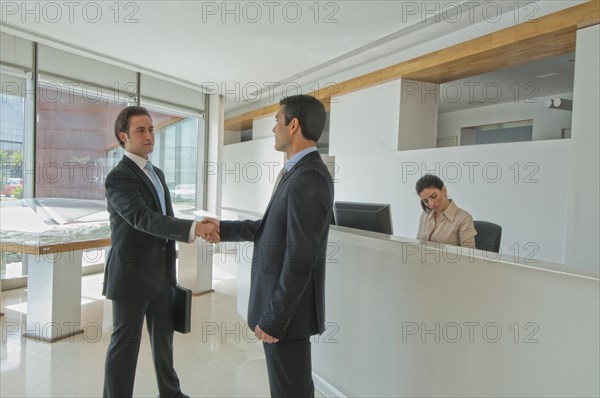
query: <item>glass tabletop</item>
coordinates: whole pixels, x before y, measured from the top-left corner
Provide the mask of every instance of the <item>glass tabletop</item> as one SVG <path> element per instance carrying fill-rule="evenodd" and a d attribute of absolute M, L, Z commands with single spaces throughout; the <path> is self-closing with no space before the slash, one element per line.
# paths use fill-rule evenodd
<path fill-rule="evenodd" d="M 39 246 L 98 240 L 110 238 L 110 230 L 109 219 L 105 201 L 56 198 L 38 198 L 0 202 L 0 240 L 5 243 Z"/>

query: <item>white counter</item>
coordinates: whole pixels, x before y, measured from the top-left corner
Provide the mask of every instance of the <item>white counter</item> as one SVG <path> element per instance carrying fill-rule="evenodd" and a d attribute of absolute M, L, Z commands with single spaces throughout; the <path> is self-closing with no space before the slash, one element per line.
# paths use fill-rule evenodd
<path fill-rule="evenodd" d="M 395 397 L 405 396 L 599 396 L 600 352 L 599 340 L 600 280 L 588 269 L 524 260 L 468 249 L 459 255 L 460 248 L 449 246 L 430 247 L 416 241 L 333 226 L 330 233 L 326 279 L 326 332 L 315 337 L 313 347 L 313 371 L 317 387 L 327 395 Z M 249 255 L 238 255 L 238 312 L 245 320 L 249 285 Z M 238 246 L 251 254 L 251 243 Z"/>
<path fill-rule="evenodd" d="M 324 381 L 348 396 L 599 396 L 600 355 L 599 340 L 600 286 L 597 276 L 570 273 L 569 267 L 545 263 L 524 265 L 505 257 L 498 261 L 495 254 L 469 250 L 458 256 L 456 247 L 430 248 L 414 240 L 394 238 L 332 226 L 329 241 L 331 249 L 327 264 L 326 295 L 327 330 L 313 346 L 313 369 L 318 381 Z"/>

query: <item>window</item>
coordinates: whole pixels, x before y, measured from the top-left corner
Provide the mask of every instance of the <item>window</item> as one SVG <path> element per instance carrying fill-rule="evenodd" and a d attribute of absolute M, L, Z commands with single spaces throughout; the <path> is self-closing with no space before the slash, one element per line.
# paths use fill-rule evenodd
<path fill-rule="evenodd" d="M 67 82 L 58 83 L 45 81 L 38 84 L 38 102 L 37 109 L 38 117 L 36 147 L 36 197 L 42 198 L 46 197 L 103 200 L 105 196 L 104 189 L 104 180 L 110 168 L 108 151 L 116 145 L 113 129 L 114 121 L 120 110 L 127 106 L 127 102 L 113 102 L 104 98 L 88 95 L 88 93 L 75 90 L 67 90 L 71 83 Z"/>
<path fill-rule="evenodd" d="M 499 143 L 527 141 L 532 141 L 533 125 L 533 120 L 528 120 L 509 122 L 468 127 L 461 129 L 461 145 L 471 145 Z"/>
<path fill-rule="evenodd" d="M 140 88 L 143 105 L 150 110 L 155 124 L 156 140 L 152 161 L 165 172 L 169 191 L 176 205 L 193 206 L 202 205 L 203 187 L 197 183 L 196 170 L 204 155 L 204 94 L 196 88 L 142 75 L 131 70 L 39 44 L 37 48 L 38 84 L 34 88 L 31 78 L 34 61 L 33 42 L 0 33 L 2 51 L 0 55 L 1 68 L 0 131 L 0 201 L 13 201 L 21 197 L 32 197 L 35 189 L 35 198 L 55 198 L 105 200 L 105 176 L 123 158 L 123 151 L 114 138 L 114 122 L 118 113 L 125 107 L 137 103 Z M 1 279 L 14 278 L 3 288 L 25 286 L 28 266 L 18 253 L 2 252 Z M 103 270 L 104 252 L 96 250 L 83 256 L 84 274 Z M 36 118 L 32 112 L 34 103 L 36 108 Z"/>
<path fill-rule="evenodd" d="M 198 196 L 202 194 L 202 187 L 196 187 L 197 178 L 196 173 L 197 167 L 198 137 L 204 137 L 204 126 L 203 119 L 193 116 L 179 116 L 162 111 L 158 111 L 150 109 L 155 128 L 155 144 L 154 151 L 151 156 L 152 162 L 163 170 L 170 193 L 174 204 L 196 206 Z"/>
<path fill-rule="evenodd" d="M 0 200 L 13 200 L 23 198 L 24 191 L 23 168 L 23 159 L 25 135 L 25 78 L 15 76 L 2 73 L 0 77 L 1 90 L 0 107 Z"/>
<path fill-rule="evenodd" d="M 26 137 L 26 120 L 27 110 L 26 95 L 27 77 L 24 72 L 4 71 L 0 75 L 0 187 L 0 201 L 12 201 L 25 198 L 24 161 L 24 156 Z M 10 279 L 17 280 L 27 274 L 27 267 L 23 265 L 21 254 L 13 252 L 2 252 L 0 274 L 1 280 Z"/>

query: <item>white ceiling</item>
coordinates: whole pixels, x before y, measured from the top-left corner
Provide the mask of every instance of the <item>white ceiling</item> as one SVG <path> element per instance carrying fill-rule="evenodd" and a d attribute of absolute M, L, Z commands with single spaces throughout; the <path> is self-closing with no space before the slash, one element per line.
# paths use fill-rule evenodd
<path fill-rule="evenodd" d="M 70 2 L 11 2 L 13 9 L 2 8 L 1 28 L 9 33 L 29 36 L 44 44 L 57 44 L 94 54 L 156 76 L 168 76 L 184 83 L 218 90 L 228 96 L 227 111 L 245 106 L 245 100 L 256 98 L 252 93 L 274 82 L 304 87 L 338 73 L 350 70 L 414 46 L 472 26 L 483 19 L 482 8 L 488 3 L 502 6 L 506 12 L 516 2 L 481 0 L 476 2 L 447 0 L 423 2 L 407 1 L 344 1 L 270 1 L 120 1 L 117 8 L 114 1 L 76 2 L 72 9 L 65 5 Z M 462 18 L 455 19 L 456 7 L 461 7 Z M 474 3 L 479 5 L 470 16 L 467 11 Z"/>

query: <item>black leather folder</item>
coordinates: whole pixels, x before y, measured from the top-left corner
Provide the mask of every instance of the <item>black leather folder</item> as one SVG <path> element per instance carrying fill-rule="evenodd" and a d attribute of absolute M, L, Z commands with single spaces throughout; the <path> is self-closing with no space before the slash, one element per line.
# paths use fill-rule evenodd
<path fill-rule="evenodd" d="M 172 287 L 172 309 L 174 325 L 174 330 L 183 334 L 191 332 L 191 313 L 192 291 L 179 285 L 177 285 Z"/>

